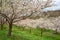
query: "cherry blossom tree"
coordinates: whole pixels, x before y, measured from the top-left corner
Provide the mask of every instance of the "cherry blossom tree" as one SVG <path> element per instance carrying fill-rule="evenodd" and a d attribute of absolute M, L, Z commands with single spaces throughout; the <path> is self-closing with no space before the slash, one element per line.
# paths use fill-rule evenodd
<path fill-rule="evenodd" d="M 34 1 L 35 0 L 1 0 L 2 6 L 1 7 L 2 9 L 0 10 L 4 10 L 0 13 L 1 15 L 1 16 L 5 18 L 7 21 L 9 25 L 8 37 L 9 36 L 11 36 L 12 29 L 13 23 L 18 21 L 23 20 L 27 18 L 31 18 L 40 17 L 43 12 L 42 9 L 50 6 L 51 0 L 44 1 L 42 0 L 43 1 L 38 0 Z"/>

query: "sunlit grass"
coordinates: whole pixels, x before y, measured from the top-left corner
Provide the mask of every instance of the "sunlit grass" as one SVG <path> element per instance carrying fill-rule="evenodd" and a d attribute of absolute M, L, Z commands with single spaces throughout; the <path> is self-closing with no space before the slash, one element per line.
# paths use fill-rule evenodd
<path fill-rule="evenodd" d="M 12 36 L 10 37 L 11 38 L 7 37 L 8 27 L 7 25 L 4 25 L 4 30 L 0 30 L 0 40 L 60 40 L 60 34 L 53 34 L 54 31 L 50 30 L 44 30 L 43 33 L 42 38 L 41 36 L 40 32 L 41 34 L 41 30 L 37 28 L 35 29 L 31 29 L 31 33 L 30 34 L 30 29 L 26 29 L 22 30 L 24 28 L 17 26 L 13 26 L 12 32 Z"/>

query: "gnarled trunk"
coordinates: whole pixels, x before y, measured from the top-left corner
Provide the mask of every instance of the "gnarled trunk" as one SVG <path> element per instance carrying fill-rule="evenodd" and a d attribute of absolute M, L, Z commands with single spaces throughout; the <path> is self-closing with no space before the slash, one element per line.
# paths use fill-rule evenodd
<path fill-rule="evenodd" d="M 12 22 L 10 22 L 9 25 L 8 36 L 11 36 L 12 28 Z"/>

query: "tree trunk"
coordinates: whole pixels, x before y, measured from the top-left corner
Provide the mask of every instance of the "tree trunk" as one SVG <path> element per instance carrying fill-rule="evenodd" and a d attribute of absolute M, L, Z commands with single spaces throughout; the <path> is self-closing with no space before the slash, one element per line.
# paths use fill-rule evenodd
<path fill-rule="evenodd" d="M 41 36 L 42 38 L 43 31 L 42 27 L 41 30 Z"/>
<path fill-rule="evenodd" d="M 12 28 L 12 22 L 10 22 L 9 25 L 8 36 L 10 37 L 11 36 Z"/>
<path fill-rule="evenodd" d="M 1 30 L 3 30 L 3 24 L 1 24 Z"/>
<path fill-rule="evenodd" d="M 30 34 L 32 32 L 32 28 L 30 28 Z"/>
<path fill-rule="evenodd" d="M 25 29 L 25 25 L 22 30 L 23 32 Z"/>
<path fill-rule="evenodd" d="M 56 27 L 56 31 L 55 34 L 58 34 L 58 29 Z"/>
<path fill-rule="evenodd" d="M 1 19 L 1 30 L 3 30 L 3 21 Z"/>

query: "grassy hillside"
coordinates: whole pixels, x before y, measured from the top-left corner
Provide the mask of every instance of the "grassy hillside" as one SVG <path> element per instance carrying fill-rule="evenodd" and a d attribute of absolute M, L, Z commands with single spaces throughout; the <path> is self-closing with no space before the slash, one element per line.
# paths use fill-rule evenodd
<path fill-rule="evenodd" d="M 43 36 L 41 37 L 40 33 L 41 35 L 41 30 L 39 28 L 35 29 L 32 29 L 31 34 L 29 29 L 21 30 L 24 28 L 20 27 L 14 26 L 13 27 L 12 31 L 13 29 L 12 34 L 13 35 L 9 38 L 8 36 L 7 38 L 8 27 L 6 24 L 4 27 L 4 30 L 0 30 L 0 40 L 60 40 L 60 34 L 53 34 L 54 31 L 50 30 L 46 30 L 43 32 Z"/>

